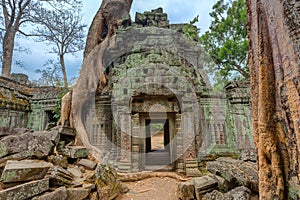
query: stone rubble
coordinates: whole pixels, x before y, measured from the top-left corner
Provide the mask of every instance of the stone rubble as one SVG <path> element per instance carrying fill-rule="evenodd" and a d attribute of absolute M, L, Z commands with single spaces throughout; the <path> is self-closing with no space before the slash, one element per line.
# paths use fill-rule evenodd
<path fill-rule="evenodd" d="M 49 168 L 53 166 L 52 164 L 44 161 L 34 160 L 24 160 L 22 161 L 8 161 L 2 173 L 1 179 L 3 184 L 4 183 L 22 182 L 27 181 L 38 180 L 43 179 L 47 172 Z"/>
<path fill-rule="evenodd" d="M 258 180 L 258 175 L 256 163 L 250 162 L 246 162 L 239 160 L 234 159 L 225 157 L 221 157 L 221 158 L 216 159 L 216 161 L 208 162 L 206 166 L 207 170 L 216 175 L 222 176 L 228 183 L 229 188 L 227 189 L 231 189 L 234 188 L 238 186 L 244 186 L 252 190 L 253 191 L 257 192 L 259 191 Z"/>
<path fill-rule="evenodd" d="M 201 177 L 193 178 L 186 182 L 180 183 L 178 186 L 178 193 L 179 199 L 184 200 L 189 200 L 193 199 L 202 200 L 243 200 L 258 199 L 258 174 L 257 170 L 256 163 L 252 162 L 246 162 L 227 157 L 221 157 L 213 161 L 207 162 L 206 165 L 207 170 L 212 173 Z"/>
<path fill-rule="evenodd" d="M 243 186 L 235 188 L 234 189 L 226 193 L 222 193 L 216 190 L 213 191 L 213 192 L 205 194 L 202 199 L 203 200 L 250 200 L 251 195 L 251 191 L 247 188 Z"/>
<path fill-rule="evenodd" d="M 56 127 L 48 131 L 42 131 L 36 132 L 26 129 L 16 129 L 0 128 L 0 199 L 11 200 L 23 200 L 27 199 L 40 200 L 72 200 L 95 199 L 114 199 L 121 191 L 121 184 L 118 178 L 116 171 L 108 166 L 97 163 L 89 157 L 89 151 L 84 147 L 74 145 L 76 133 L 73 129 L 62 127 Z"/>
<path fill-rule="evenodd" d="M 19 185 L 0 191 L 0 199 L 7 200 L 24 200 L 33 197 L 49 190 L 49 179 L 43 179 L 41 180 L 33 181 L 23 184 Z"/>

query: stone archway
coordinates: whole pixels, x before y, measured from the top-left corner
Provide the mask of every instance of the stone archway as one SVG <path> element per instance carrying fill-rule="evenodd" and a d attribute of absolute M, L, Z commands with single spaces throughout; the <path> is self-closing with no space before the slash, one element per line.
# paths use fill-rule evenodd
<path fill-rule="evenodd" d="M 145 161 L 140 154 L 144 152 L 139 142 L 134 142 L 137 140 L 136 135 L 140 136 L 140 132 L 135 133 L 135 130 L 141 129 L 141 122 L 147 119 L 142 116 L 146 113 L 154 113 L 145 110 L 142 112 L 135 112 L 132 102 L 134 99 L 140 96 L 147 100 L 153 97 L 168 98 L 174 98 L 178 104 L 165 113 L 173 117 L 166 118 L 173 126 L 171 135 L 175 151 L 170 151 L 170 162 L 174 163 L 175 169 L 179 172 L 185 173 L 187 171 L 186 166 L 190 161 L 194 167 L 197 167 L 197 156 L 195 144 L 195 136 L 201 134 L 200 127 L 201 122 L 199 116 L 202 112 L 199 107 L 200 101 L 200 94 L 207 92 L 210 88 L 207 76 L 202 67 L 200 58 L 201 48 L 191 42 L 180 33 L 173 30 L 156 28 L 157 27 L 145 27 L 143 28 L 132 28 L 120 33 L 112 42 L 116 44 L 111 48 L 107 49 L 104 56 L 104 62 L 107 67 L 106 71 L 109 73 L 110 79 L 109 91 L 104 95 L 111 99 L 111 109 L 108 113 L 112 114 L 104 118 L 114 117 L 112 121 L 107 120 L 106 126 L 111 127 L 110 132 L 105 134 L 110 136 L 115 146 L 113 151 L 114 159 L 120 171 L 128 172 L 135 171 L 139 171 L 145 169 Z M 98 114 L 99 117 L 104 114 L 103 112 Z M 201 136 L 197 136 L 198 140 L 201 140 Z M 102 125 L 105 119 L 101 118 Z M 101 101 L 99 105 L 105 105 Z"/>

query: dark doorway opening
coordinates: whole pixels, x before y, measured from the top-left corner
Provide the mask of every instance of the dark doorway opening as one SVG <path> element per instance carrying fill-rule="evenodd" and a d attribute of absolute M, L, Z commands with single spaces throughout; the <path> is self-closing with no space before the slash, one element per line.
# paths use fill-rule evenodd
<path fill-rule="evenodd" d="M 146 122 L 146 165 L 166 165 L 170 164 L 170 144 L 169 146 L 170 141 L 169 124 L 169 120 L 167 119 L 147 119 Z"/>
<path fill-rule="evenodd" d="M 55 126 L 57 122 L 57 119 L 53 116 L 55 116 L 55 114 L 52 110 L 48 110 L 46 111 L 45 112 L 45 116 L 44 125 L 44 129 L 47 129 Z"/>

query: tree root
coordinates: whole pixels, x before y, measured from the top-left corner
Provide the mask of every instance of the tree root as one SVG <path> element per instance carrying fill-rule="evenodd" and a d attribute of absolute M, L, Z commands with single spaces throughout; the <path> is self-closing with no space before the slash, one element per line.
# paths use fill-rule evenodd
<path fill-rule="evenodd" d="M 148 178 L 152 178 L 157 177 L 161 178 L 165 177 L 172 178 L 179 181 L 186 181 L 190 180 L 190 178 L 186 178 L 179 175 L 173 172 L 138 172 L 136 173 L 127 173 L 129 174 L 122 173 L 118 173 L 118 175 L 119 179 L 123 182 L 133 182 L 143 180 Z"/>

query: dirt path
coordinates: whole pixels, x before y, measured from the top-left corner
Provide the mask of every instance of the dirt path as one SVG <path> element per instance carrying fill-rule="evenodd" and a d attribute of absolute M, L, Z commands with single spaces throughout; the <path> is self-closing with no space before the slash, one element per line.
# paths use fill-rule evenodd
<path fill-rule="evenodd" d="M 159 178 L 161 177 L 157 177 L 153 178 L 150 178 L 135 182 L 124 182 L 123 184 L 127 186 L 129 188 L 129 192 L 126 194 L 121 195 L 116 199 L 119 200 L 171 200 L 175 199 L 174 200 L 178 199 L 177 192 L 177 188 L 180 181 L 171 178 L 165 177 Z"/>

